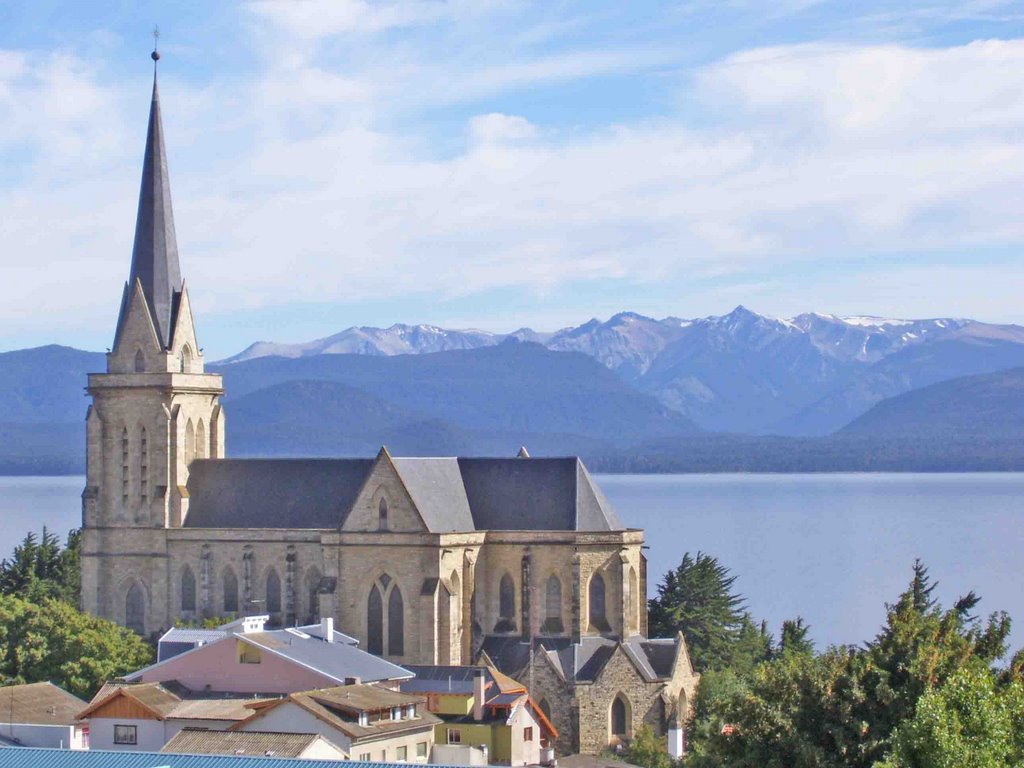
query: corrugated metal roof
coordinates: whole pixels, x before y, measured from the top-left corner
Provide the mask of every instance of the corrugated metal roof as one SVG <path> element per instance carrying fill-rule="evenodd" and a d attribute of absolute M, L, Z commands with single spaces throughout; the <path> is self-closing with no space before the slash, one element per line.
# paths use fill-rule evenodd
<path fill-rule="evenodd" d="M 0 768 L 337 768 L 342 764 L 347 768 L 408 768 L 408 764 L 374 762 L 315 760 L 248 756 L 200 755 L 185 755 L 158 753 L 87 750 L 83 751 L 16 747 L 0 747 Z"/>

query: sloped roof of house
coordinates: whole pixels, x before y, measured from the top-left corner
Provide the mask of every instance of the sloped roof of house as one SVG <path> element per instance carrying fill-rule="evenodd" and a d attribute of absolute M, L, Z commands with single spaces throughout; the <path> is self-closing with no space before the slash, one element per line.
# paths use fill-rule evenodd
<path fill-rule="evenodd" d="M 0 687 L 0 722 L 8 723 L 29 724 L 67 725 L 75 723 L 79 712 L 87 703 L 50 682 L 35 683 Z"/>
<path fill-rule="evenodd" d="M 483 670 L 485 674 L 485 689 L 489 697 L 504 693 L 525 693 L 527 689 L 524 685 L 502 673 L 494 667 L 485 666 L 451 665 L 408 665 L 407 669 L 416 676 L 401 683 L 402 690 L 411 693 L 453 694 L 460 695 L 472 695 L 474 690 L 473 682 L 476 671 Z"/>
<path fill-rule="evenodd" d="M 76 719 L 87 719 L 95 716 L 118 697 L 125 697 L 151 712 L 156 719 L 163 720 L 172 719 L 238 721 L 246 719 L 252 715 L 254 706 L 263 703 L 266 699 L 218 694 L 199 694 L 187 692 L 183 687 L 153 682 L 149 683 L 107 683 L 86 707 L 79 712 Z"/>
<path fill-rule="evenodd" d="M 390 460 L 429 530 L 434 533 L 493 530 L 607 531 L 624 529 L 608 502 L 578 458 L 391 458 L 383 450 L 377 459 L 198 459 L 191 465 L 188 486 L 190 500 L 186 528 L 285 528 L 336 529 L 342 526 L 373 467 L 381 460 Z"/>
<path fill-rule="evenodd" d="M 417 708 L 417 716 L 411 719 L 393 720 L 381 720 L 364 725 L 359 725 L 358 716 L 359 711 L 375 711 L 405 704 L 421 704 L 424 699 L 404 693 L 398 693 L 367 685 L 355 685 L 293 693 L 287 697 L 259 708 L 244 722 L 231 726 L 235 730 L 240 729 L 250 723 L 257 723 L 262 716 L 273 709 L 290 703 L 303 709 L 331 727 L 354 740 L 411 730 L 431 728 L 442 720 L 421 706 Z M 357 699 L 364 706 L 356 706 Z"/>
<path fill-rule="evenodd" d="M 247 731 L 220 731 L 186 728 L 179 732 L 168 741 L 161 750 L 162 753 L 213 754 L 238 756 L 243 755 L 284 758 L 297 758 L 323 737 L 317 734 Z"/>
<path fill-rule="evenodd" d="M 237 639 L 258 647 L 301 666 L 312 670 L 340 684 L 344 684 L 354 678 L 362 682 L 375 682 L 389 680 L 405 680 L 413 674 L 402 667 L 375 656 L 359 648 L 356 640 L 340 632 L 333 632 L 333 643 L 324 640 L 322 624 L 314 624 L 299 627 L 255 632 L 225 632 L 223 636 L 209 644 Z M 188 655 L 182 654 L 166 658 L 147 667 L 125 676 L 125 680 L 134 681 L 143 677 L 148 671 L 171 662 L 181 663 Z M 202 650 L 198 649 L 188 653 L 196 653 Z"/>
<path fill-rule="evenodd" d="M 0 768 L 338 768 L 339 762 L 335 760 L 303 760 L 299 762 L 290 758 L 225 755 L 207 755 L 91 750 L 80 750 L 9 747 L 0 749 Z M 396 763 L 345 761 L 344 768 L 408 768 L 407 764 Z"/>

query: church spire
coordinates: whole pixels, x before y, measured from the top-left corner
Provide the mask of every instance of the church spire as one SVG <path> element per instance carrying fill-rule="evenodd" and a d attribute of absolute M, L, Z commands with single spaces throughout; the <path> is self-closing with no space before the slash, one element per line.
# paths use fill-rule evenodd
<path fill-rule="evenodd" d="M 151 103 L 129 283 L 130 291 L 137 279 L 141 284 L 161 344 L 166 348 L 170 346 L 177 298 L 182 286 L 175 233 L 156 72 L 156 63 L 161 57 L 155 46 L 151 56 L 154 62 L 154 77 Z M 118 323 L 119 332 L 125 318 L 124 308 Z"/>

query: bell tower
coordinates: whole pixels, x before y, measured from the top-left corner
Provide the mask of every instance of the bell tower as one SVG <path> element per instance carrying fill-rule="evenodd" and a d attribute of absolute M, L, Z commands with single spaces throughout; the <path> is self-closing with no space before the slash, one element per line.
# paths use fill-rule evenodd
<path fill-rule="evenodd" d="M 223 391 L 221 375 L 205 373 L 202 349 L 198 346 L 188 292 L 180 273 L 156 74 L 157 50 L 153 50 L 154 78 L 130 273 L 124 288 L 112 349 L 107 355 L 107 372 L 89 374 L 87 391 L 92 400 L 87 413 L 87 484 L 83 493 L 82 608 L 146 634 L 168 625 L 166 529 L 183 526 L 188 514 L 187 472 L 193 459 L 224 457 L 224 419 L 220 401 Z"/>

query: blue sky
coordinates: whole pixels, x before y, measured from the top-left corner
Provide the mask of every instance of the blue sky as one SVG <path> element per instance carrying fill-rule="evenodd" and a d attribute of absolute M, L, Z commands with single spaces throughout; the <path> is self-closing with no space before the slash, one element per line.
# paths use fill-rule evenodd
<path fill-rule="evenodd" d="M 964 316 L 1024 323 L 1024 3 L 991 1 L 880 3 L 718 0 L 686 2 L 393 2 L 270 0 L 250 3 L 0 2 L 0 265 L 7 290 L 0 311 L 0 350 L 56 342 L 101 350 L 110 344 L 120 291 L 128 269 L 149 92 L 151 28 L 161 26 L 161 89 L 181 259 L 208 356 L 225 357 L 257 339 L 299 342 L 355 324 L 428 323 L 459 327 L 552 329 L 623 310 L 686 317 L 725 313 L 738 303 L 781 317 L 809 311 L 896 316 Z"/>

